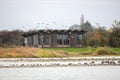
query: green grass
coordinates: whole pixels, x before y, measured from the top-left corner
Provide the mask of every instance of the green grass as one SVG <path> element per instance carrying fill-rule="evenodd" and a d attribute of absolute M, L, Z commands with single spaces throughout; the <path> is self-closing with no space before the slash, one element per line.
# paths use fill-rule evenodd
<path fill-rule="evenodd" d="M 91 50 L 93 52 L 95 52 L 97 48 L 42 48 L 45 50 L 61 50 L 67 52 L 85 52 Z M 118 52 L 120 52 L 120 48 L 109 48 L 112 50 Z"/>
<path fill-rule="evenodd" d="M 42 48 L 45 50 L 61 50 L 67 52 L 85 52 L 89 50 L 91 50 L 93 52 L 97 49 L 95 48 Z"/>
<path fill-rule="evenodd" d="M 115 55 L 119 56 L 120 54 L 120 48 L 109 48 L 105 47 L 99 48 L 93 48 L 89 47 L 87 48 L 43 48 L 43 50 L 50 50 L 57 51 L 57 50 L 66 52 L 67 53 L 69 54 L 67 55 L 74 56 L 85 56 L 83 55 L 92 56 L 99 56 L 98 52 L 99 53 L 100 51 L 100 55 Z M 106 49 L 104 51 L 100 49 Z M 99 52 L 97 51 L 100 50 Z"/>
<path fill-rule="evenodd" d="M 113 51 L 120 52 L 120 48 L 111 48 Z"/>

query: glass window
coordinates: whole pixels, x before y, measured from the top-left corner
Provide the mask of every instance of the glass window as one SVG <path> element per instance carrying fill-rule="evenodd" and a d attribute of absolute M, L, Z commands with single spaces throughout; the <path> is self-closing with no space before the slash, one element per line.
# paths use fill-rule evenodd
<path fill-rule="evenodd" d="M 40 34 L 38 39 L 39 41 L 39 45 L 43 44 L 42 43 L 41 40 L 41 36 Z"/>
<path fill-rule="evenodd" d="M 45 45 L 49 45 L 49 35 L 43 35 L 43 44 Z"/>
<path fill-rule="evenodd" d="M 57 45 L 62 45 L 62 35 L 57 35 Z"/>
<path fill-rule="evenodd" d="M 57 45 L 62 45 L 62 42 L 64 42 L 63 45 L 69 45 L 69 35 L 57 35 Z"/>
<path fill-rule="evenodd" d="M 39 45 L 42 45 L 43 43 L 43 35 L 39 35 Z"/>
<path fill-rule="evenodd" d="M 82 44 L 82 35 L 77 35 L 77 44 Z"/>
<path fill-rule="evenodd" d="M 69 35 L 64 35 L 64 45 L 69 45 Z"/>

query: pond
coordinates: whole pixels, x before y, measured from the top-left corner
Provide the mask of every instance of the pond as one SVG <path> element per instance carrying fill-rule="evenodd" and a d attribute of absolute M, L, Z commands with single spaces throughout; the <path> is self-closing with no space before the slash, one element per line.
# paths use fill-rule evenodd
<path fill-rule="evenodd" d="M 67 67 L 42 67 L 36 68 L 38 67 L 32 68 L 0 68 L 0 80 L 120 80 L 120 66 L 69 66 Z"/>

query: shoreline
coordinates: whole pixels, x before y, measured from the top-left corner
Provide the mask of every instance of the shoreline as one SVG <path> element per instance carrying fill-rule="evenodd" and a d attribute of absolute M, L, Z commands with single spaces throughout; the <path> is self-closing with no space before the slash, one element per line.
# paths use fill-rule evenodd
<path fill-rule="evenodd" d="M 120 66 L 120 56 L 106 56 L 108 57 L 104 56 L 99 56 L 95 57 L 72 57 L 56 58 L 0 58 L 0 68 L 25 68 L 29 67 L 27 68 L 32 67 L 30 68 L 35 67 L 61 67 L 76 66 Z"/>
<path fill-rule="evenodd" d="M 97 65 L 65 65 L 53 66 L 47 65 L 49 66 L 23 66 L 25 67 L 17 66 L 6 66 L 0 67 L 1 68 L 37 68 L 50 67 L 75 67 L 88 66 L 88 67 L 91 66 L 107 66 L 105 67 L 110 66 L 120 66 L 120 64 L 114 65 L 109 64 L 108 66 L 108 64 L 104 65 L 99 65 L 101 64 Z"/>

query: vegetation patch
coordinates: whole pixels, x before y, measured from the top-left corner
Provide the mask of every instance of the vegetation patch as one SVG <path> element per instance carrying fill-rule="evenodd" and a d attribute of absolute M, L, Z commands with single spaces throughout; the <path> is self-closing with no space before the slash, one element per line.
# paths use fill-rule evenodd
<path fill-rule="evenodd" d="M 114 51 L 109 48 L 103 47 L 99 47 L 101 48 L 96 48 L 98 49 L 94 52 L 98 55 L 115 55 L 119 53 L 115 51 Z"/>
<path fill-rule="evenodd" d="M 86 48 L 42 48 L 45 50 L 52 50 L 56 51 L 61 50 L 68 53 L 69 56 L 98 56 L 101 55 L 99 56 L 104 55 L 109 55 L 107 56 L 112 55 L 120 55 L 120 48 L 115 48 L 101 47 L 96 48 L 88 47 Z"/>
<path fill-rule="evenodd" d="M 50 50 L 45 50 L 40 48 L 36 48 L 24 47 L 8 48 L 2 48 L 1 46 L 0 51 L 0 58 L 16 58 L 20 57 L 21 59 L 21 57 L 26 58 L 32 58 L 47 57 L 66 57 L 68 55 L 67 52 L 61 51 L 62 50 L 58 51 Z"/>
<path fill-rule="evenodd" d="M 27 57 L 25 58 L 29 57 L 27 58 L 32 57 L 34 58 L 39 56 L 35 53 L 39 51 L 39 49 L 35 48 L 31 48 L 21 47 L 17 47 L 15 48 L 0 48 L 0 56 L 1 58 L 5 58 L 10 57 L 10 58 L 19 57 Z"/>
<path fill-rule="evenodd" d="M 105 48 L 107 47 L 93 48 L 90 47 L 86 48 L 40 48 L 24 47 L 18 47 L 6 48 L 0 47 L 0 58 L 39 58 L 41 57 L 43 58 L 47 57 L 45 58 L 56 57 L 71 57 L 86 56 L 100 56 L 105 55 L 109 56 L 110 55 L 119 56 L 120 54 L 120 48 Z"/>
<path fill-rule="evenodd" d="M 39 57 L 65 57 L 69 54 L 68 53 L 60 50 L 54 51 L 56 50 L 47 50 L 41 49 L 41 51 L 40 49 L 38 53 Z"/>

